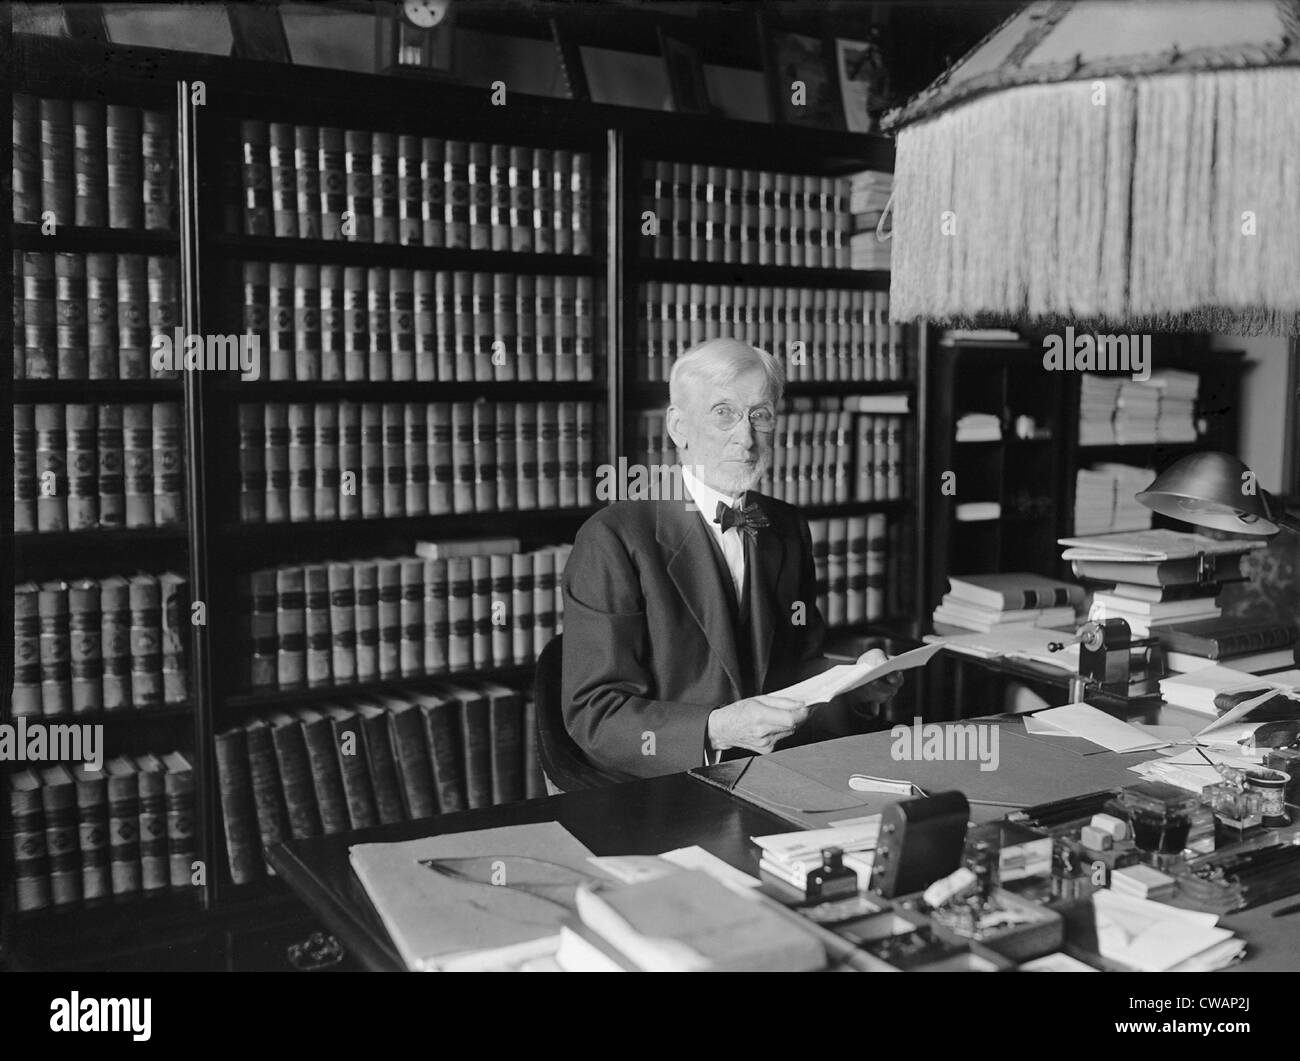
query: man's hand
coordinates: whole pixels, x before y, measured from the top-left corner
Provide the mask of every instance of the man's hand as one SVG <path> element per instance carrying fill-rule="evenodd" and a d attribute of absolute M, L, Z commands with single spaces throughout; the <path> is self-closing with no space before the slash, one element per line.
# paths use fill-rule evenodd
<path fill-rule="evenodd" d="M 732 703 L 714 710 L 707 719 L 707 735 L 711 746 L 718 751 L 738 747 L 764 754 L 772 751 L 776 743 L 793 733 L 810 715 L 812 707 L 803 705 L 796 701 L 773 695 L 761 695 Z"/>
<path fill-rule="evenodd" d="M 866 684 L 852 691 L 849 695 L 856 700 L 876 703 L 889 700 L 897 693 L 903 682 L 902 672 L 896 672 Z M 860 656 L 856 662 L 877 666 L 886 663 L 889 657 L 879 649 L 871 649 Z"/>

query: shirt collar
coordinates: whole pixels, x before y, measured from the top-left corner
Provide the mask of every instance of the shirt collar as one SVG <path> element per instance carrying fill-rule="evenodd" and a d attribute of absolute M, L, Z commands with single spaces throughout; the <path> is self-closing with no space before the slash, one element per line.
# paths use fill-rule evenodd
<path fill-rule="evenodd" d="M 689 467 L 683 464 L 682 469 L 683 482 L 692 499 L 708 522 L 714 522 L 719 502 L 734 508 L 742 499 L 744 495 L 732 496 L 723 494 L 704 483 L 692 473 Z"/>

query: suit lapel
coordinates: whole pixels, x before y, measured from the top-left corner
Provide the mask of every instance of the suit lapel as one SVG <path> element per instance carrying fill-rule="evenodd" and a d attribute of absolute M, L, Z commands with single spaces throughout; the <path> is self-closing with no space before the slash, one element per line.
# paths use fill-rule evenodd
<path fill-rule="evenodd" d="M 668 558 L 666 567 L 670 577 L 738 693 L 748 684 L 742 681 L 734 630 L 728 600 L 734 596 L 734 589 L 723 584 L 706 530 L 697 511 L 680 502 L 665 502 L 660 504 L 656 535 Z"/>

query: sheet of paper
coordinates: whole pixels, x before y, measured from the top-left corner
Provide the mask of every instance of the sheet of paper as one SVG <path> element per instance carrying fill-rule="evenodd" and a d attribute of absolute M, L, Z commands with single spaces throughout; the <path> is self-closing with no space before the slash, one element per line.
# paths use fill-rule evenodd
<path fill-rule="evenodd" d="M 1144 971 L 1164 971 L 1233 938 L 1232 932 L 1217 927 L 1218 915 L 1182 909 L 1104 889 L 1093 894 L 1099 950 L 1103 956 Z"/>
<path fill-rule="evenodd" d="M 1124 753 L 1138 751 L 1152 750 L 1168 745 L 1167 741 L 1154 739 L 1148 734 L 1087 704 L 1077 703 L 1038 712 L 1033 717 L 1067 731 L 1070 735 L 1082 737 L 1112 751 Z"/>
<path fill-rule="evenodd" d="M 1031 714 L 1022 716 L 1023 724 L 1026 732 L 1034 735 L 1055 736 L 1074 736 L 1072 731 L 1045 718 L 1041 717 L 1041 714 Z"/>
<path fill-rule="evenodd" d="M 752 888 L 762 886 L 760 880 L 738 869 L 697 845 L 693 845 L 661 853 L 660 858 L 682 868 L 701 870 L 724 882 Z"/>
<path fill-rule="evenodd" d="M 852 826 L 809 830 L 752 837 L 752 841 L 774 860 L 788 865 L 800 861 L 821 865 L 821 849 L 830 846 L 840 847 L 846 852 L 872 850 L 876 847 L 880 826 L 880 815 L 873 815 Z"/>
<path fill-rule="evenodd" d="M 1064 631 L 1017 624 L 990 631 L 944 638 L 941 642 L 952 651 L 982 658 L 1003 658 L 1022 659 L 1051 666 L 1072 673 L 1078 672 L 1079 648 L 1077 644 L 1066 645 L 1062 650 L 1055 652 L 1049 650 L 1049 644 L 1066 642 L 1072 635 Z"/>
<path fill-rule="evenodd" d="M 825 703 L 837 696 L 890 674 L 925 665 L 943 646 L 942 642 L 926 645 L 891 658 L 884 663 L 874 666 L 867 664 L 850 664 L 835 666 L 820 674 L 780 690 L 773 691 L 768 695 L 790 699 L 805 704 Z"/>

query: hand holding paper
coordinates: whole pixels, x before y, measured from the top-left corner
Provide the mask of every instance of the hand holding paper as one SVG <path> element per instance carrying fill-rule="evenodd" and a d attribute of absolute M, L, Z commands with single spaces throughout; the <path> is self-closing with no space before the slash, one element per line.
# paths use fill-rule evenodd
<path fill-rule="evenodd" d="M 944 646 L 935 642 L 880 662 L 875 662 L 872 653 L 865 654 L 864 661 L 832 667 L 823 673 L 775 692 L 770 695 L 805 704 L 818 704 L 827 702 L 837 696 L 902 671 L 923 665 Z"/>

